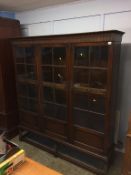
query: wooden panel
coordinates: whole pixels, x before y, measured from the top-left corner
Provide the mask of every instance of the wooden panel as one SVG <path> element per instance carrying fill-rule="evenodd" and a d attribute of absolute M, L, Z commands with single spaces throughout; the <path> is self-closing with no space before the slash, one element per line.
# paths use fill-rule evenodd
<path fill-rule="evenodd" d="M 29 113 L 20 111 L 19 114 L 20 120 L 20 124 L 30 128 L 31 129 L 36 129 L 37 130 L 39 126 L 38 123 L 38 115 L 33 114 L 28 112 Z"/>
<path fill-rule="evenodd" d="M 85 110 L 78 109 L 76 108 L 73 113 L 74 115 L 74 124 L 84 128 L 89 128 L 95 131 L 101 132 L 104 133 L 104 126 L 105 116 L 103 115 L 98 114 L 94 112 L 92 113 L 93 112 L 89 112 Z"/>
<path fill-rule="evenodd" d="M 46 130 L 48 130 L 54 133 L 56 133 L 62 135 L 66 135 L 66 128 L 65 124 L 64 124 L 61 122 L 59 122 L 54 120 L 46 119 Z"/>
<path fill-rule="evenodd" d="M 103 148 L 104 146 L 104 139 L 101 137 L 97 135 L 88 133 L 87 131 L 79 128 L 75 127 L 74 135 L 76 136 L 74 136 L 75 138 L 73 139 L 79 142 L 81 142 L 90 146 L 99 148 Z"/>

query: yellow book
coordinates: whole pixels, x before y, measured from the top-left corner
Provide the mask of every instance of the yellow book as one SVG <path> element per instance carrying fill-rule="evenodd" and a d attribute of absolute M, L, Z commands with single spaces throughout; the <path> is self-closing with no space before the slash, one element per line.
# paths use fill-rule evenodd
<path fill-rule="evenodd" d="M 0 164 L 0 175 L 10 175 L 13 171 L 17 167 L 24 162 L 25 158 L 25 151 L 22 149 L 20 149 L 20 150 L 10 157 L 4 161 Z"/>

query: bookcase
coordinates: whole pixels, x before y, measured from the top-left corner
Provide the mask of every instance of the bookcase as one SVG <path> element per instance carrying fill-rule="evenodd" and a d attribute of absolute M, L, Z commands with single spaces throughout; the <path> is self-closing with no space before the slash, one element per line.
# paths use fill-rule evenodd
<path fill-rule="evenodd" d="M 72 162 L 78 165 L 80 165 L 98 173 L 105 173 L 107 169 L 113 153 L 113 141 L 115 121 L 115 111 L 117 83 L 117 76 L 119 64 L 120 49 L 123 32 L 113 30 L 115 31 L 110 31 L 76 34 L 62 35 L 31 37 L 20 38 L 12 40 L 12 44 L 14 56 L 14 61 L 16 69 L 16 76 L 17 98 L 19 111 L 20 125 L 19 123 L 20 138 L 34 144 L 47 150 L 54 154 Z"/>

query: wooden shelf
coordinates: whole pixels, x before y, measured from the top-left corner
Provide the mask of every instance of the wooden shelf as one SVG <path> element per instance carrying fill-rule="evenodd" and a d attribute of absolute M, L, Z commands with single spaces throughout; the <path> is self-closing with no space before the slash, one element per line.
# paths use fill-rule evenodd
<path fill-rule="evenodd" d="M 109 69 L 106 67 L 100 67 L 86 66 L 73 66 L 73 68 L 78 69 L 83 69 L 96 70 L 100 70 L 107 71 Z"/>
<path fill-rule="evenodd" d="M 52 67 L 57 68 L 66 68 L 66 65 L 59 64 L 55 65 L 51 64 L 42 64 L 41 67 L 50 67 L 54 68 Z"/>
<path fill-rule="evenodd" d="M 38 97 L 34 98 L 36 97 L 33 97 L 25 96 L 18 94 L 18 98 L 21 98 L 30 99 L 34 101 L 38 101 Z"/>
<path fill-rule="evenodd" d="M 16 63 L 16 67 L 18 65 L 24 65 L 27 66 L 25 65 L 30 66 L 36 66 L 35 63 L 28 63 L 22 62 L 24 63 Z"/>
<path fill-rule="evenodd" d="M 84 83 L 84 85 L 82 84 L 76 83 L 78 84 L 74 84 L 73 87 L 73 89 L 77 91 L 84 92 L 88 93 L 101 95 L 105 96 L 107 92 L 107 90 L 105 89 L 100 89 L 96 88 L 86 87 Z"/>
<path fill-rule="evenodd" d="M 51 82 L 47 82 L 43 81 L 42 85 L 43 83 L 43 86 L 50 87 L 58 89 L 65 89 L 66 88 L 66 84 L 63 84 Z"/>
<path fill-rule="evenodd" d="M 101 132 L 99 132 L 93 129 L 82 127 L 78 125 L 75 124 L 74 127 L 80 130 L 91 134 L 100 136 L 104 138 L 105 134 Z"/>
<path fill-rule="evenodd" d="M 67 126 L 67 121 L 62 120 L 55 118 L 47 116 L 45 116 L 41 118 L 46 119 L 57 122 L 65 125 L 66 124 Z"/>
<path fill-rule="evenodd" d="M 17 78 L 17 83 L 20 83 L 18 82 L 23 83 L 32 84 L 35 85 L 33 84 L 38 84 L 38 81 L 37 80 L 33 80 L 21 78 Z"/>
<path fill-rule="evenodd" d="M 65 105 L 63 104 L 56 103 L 52 101 L 43 100 L 43 103 L 49 104 L 56 105 L 63 107 L 67 107 L 66 103 Z"/>
<path fill-rule="evenodd" d="M 104 118 L 105 114 L 93 111 L 90 110 L 77 107 L 72 108 L 78 110 L 85 112 L 88 112 L 93 114 L 97 114 L 99 118 L 101 116 L 102 118 L 103 116 Z"/>

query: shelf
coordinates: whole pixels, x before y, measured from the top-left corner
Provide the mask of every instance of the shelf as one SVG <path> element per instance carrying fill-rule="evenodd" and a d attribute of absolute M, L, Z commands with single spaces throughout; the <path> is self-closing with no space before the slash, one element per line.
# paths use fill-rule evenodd
<path fill-rule="evenodd" d="M 44 115 L 54 119 L 62 120 L 63 121 L 67 120 L 67 107 L 62 107 L 64 106 L 57 105 L 50 103 L 46 104 L 48 103 L 44 103 L 43 106 L 43 113 Z"/>
<path fill-rule="evenodd" d="M 67 125 L 67 122 L 63 120 L 58 120 L 60 119 L 49 117 L 50 116 L 45 116 L 41 118 L 46 119 L 57 122 L 65 125 L 66 123 Z"/>
<path fill-rule="evenodd" d="M 100 136 L 104 138 L 105 134 L 101 132 L 97 131 L 93 129 L 81 127 L 81 126 L 74 124 L 73 126 L 77 129 L 81 130 L 82 131 L 87 132 L 94 135 Z"/>
<path fill-rule="evenodd" d="M 104 115 L 106 114 L 96 112 L 89 110 L 76 107 L 75 107 L 72 109 L 81 110 L 79 111 L 87 112 L 98 115 L 102 117 L 106 116 Z"/>
<path fill-rule="evenodd" d="M 34 101 L 38 101 L 38 97 L 34 98 L 34 97 L 25 96 L 21 95 L 18 94 L 18 98 L 21 98 L 30 99 Z"/>
<path fill-rule="evenodd" d="M 43 81 L 42 85 L 43 83 L 43 86 L 50 87 L 58 89 L 65 89 L 66 87 L 66 85 L 64 84 L 57 83 L 51 82 L 47 82 Z"/>
<path fill-rule="evenodd" d="M 66 65 L 62 65 L 58 64 L 60 65 L 47 64 L 42 64 L 41 67 L 57 67 L 55 68 L 59 67 L 62 68 L 66 68 Z"/>
<path fill-rule="evenodd" d="M 46 101 L 44 99 L 43 103 L 49 104 L 56 105 L 63 107 L 67 108 L 65 107 L 67 107 L 66 103 L 64 106 L 64 104 L 54 103 L 56 102 Z"/>
<path fill-rule="evenodd" d="M 34 112 L 27 110 L 25 110 L 21 108 L 17 109 L 21 112 L 23 112 L 27 114 L 28 113 L 33 115 L 38 116 L 38 112 Z"/>
<path fill-rule="evenodd" d="M 38 84 L 38 81 L 37 80 L 33 80 L 21 78 L 17 78 L 17 82 L 20 83 L 18 82 L 23 83 L 34 84 Z"/>
<path fill-rule="evenodd" d="M 107 90 L 105 89 L 100 89 L 96 88 L 86 87 L 87 84 L 82 84 L 76 83 L 78 84 L 74 84 L 73 89 L 78 91 L 83 92 L 94 94 L 103 95 L 105 96 L 107 92 Z"/>
<path fill-rule="evenodd" d="M 84 128 L 88 128 L 95 131 L 99 132 L 104 133 L 105 129 L 104 124 L 105 126 L 105 118 L 100 116 L 99 118 L 97 114 L 90 113 L 86 113 L 88 112 L 78 110 L 74 110 L 73 113 L 73 121 L 74 125 L 80 126 L 80 127 Z"/>
<path fill-rule="evenodd" d="M 27 66 L 25 65 L 30 66 L 35 66 L 35 63 L 27 63 L 25 62 L 21 63 L 17 63 L 16 61 L 16 66 L 19 65 L 23 65 Z"/>
<path fill-rule="evenodd" d="M 75 68 L 80 69 L 85 69 L 98 70 L 104 70 L 104 71 L 109 69 L 106 67 L 98 67 L 84 66 L 73 66 L 73 68 L 77 69 Z"/>

